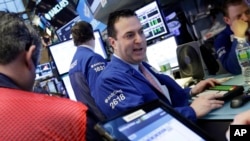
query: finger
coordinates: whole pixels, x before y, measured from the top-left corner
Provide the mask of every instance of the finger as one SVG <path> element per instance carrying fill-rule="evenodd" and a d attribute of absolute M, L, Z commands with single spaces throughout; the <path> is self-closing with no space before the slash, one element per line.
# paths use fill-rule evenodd
<path fill-rule="evenodd" d="M 211 108 L 214 109 L 220 108 L 224 105 L 222 104 L 211 104 Z"/>
<path fill-rule="evenodd" d="M 209 94 L 203 96 L 210 100 L 223 97 L 224 94 L 212 93 L 214 94 Z"/>
<path fill-rule="evenodd" d="M 224 103 L 224 101 L 218 100 L 211 100 L 212 102 L 210 103 L 214 104 L 218 104 L 223 105 Z"/>

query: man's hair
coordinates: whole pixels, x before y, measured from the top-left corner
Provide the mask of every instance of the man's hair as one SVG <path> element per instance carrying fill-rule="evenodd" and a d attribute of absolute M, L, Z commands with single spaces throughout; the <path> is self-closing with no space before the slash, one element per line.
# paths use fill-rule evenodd
<path fill-rule="evenodd" d="M 95 39 L 94 36 L 92 25 L 90 23 L 83 21 L 81 21 L 77 23 L 72 27 L 71 31 L 73 39 L 75 46 L 78 46 L 92 39 Z"/>
<path fill-rule="evenodd" d="M 17 14 L 13 13 L 9 13 L 4 11 L 0 11 L 0 64 L 4 65 L 10 63 L 17 58 L 20 53 L 24 51 L 27 51 L 31 45 L 35 45 L 36 47 L 34 52 L 32 55 L 32 62 L 33 60 L 35 66 L 37 65 L 40 58 L 40 52 L 42 45 L 40 37 L 33 27 L 31 27 L 31 25 L 26 24 Z"/>
<path fill-rule="evenodd" d="M 128 17 L 137 16 L 134 11 L 133 11 L 129 9 L 123 9 L 125 10 L 121 10 L 110 13 L 108 20 L 107 27 L 108 36 L 110 37 L 114 37 L 112 38 L 116 39 L 116 33 L 117 35 L 115 28 L 115 26 L 114 26 L 117 21 L 122 17 Z"/>
<path fill-rule="evenodd" d="M 231 6 L 239 5 L 245 2 L 245 0 L 225 0 L 222 5 L 221 11 L 222 11 L 223 16 L 228 16 L 228 8 Z"/>

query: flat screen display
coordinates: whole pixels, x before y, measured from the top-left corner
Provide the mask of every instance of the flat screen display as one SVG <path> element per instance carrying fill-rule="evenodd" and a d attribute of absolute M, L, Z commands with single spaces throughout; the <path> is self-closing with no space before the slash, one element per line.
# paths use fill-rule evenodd
<path fill-rule="evenodd" d="M 71 62 L 73 58 L 77 48 L 78 47 L 74 46 L 73 39 L 72 39 L 65 41 L 49 46 L 49 49 L 53 59 L 58 71 L 59 75 L 61 75 L 68 72 L 70 67 Z M 95 49 L 94 51 L 98 54 L 99 54 L 105 59 L 107 59 L 108 56 L 100 33 L 99 30 L 95 30 L 97 31 L 94 31 L 95 41 Z"/>
<path fill-rule="evenodd" d="M 160 10 L 157 2 L 155 1 L 152 2 L 135 11 L 143 27 L 144 35 L 145 33 L 146 39 L 147 41 L 161 36 L 169 33 L 167 28 L 163 17 Z"/>
<path fill-rule="evenodd" d="M 77 101 L 72 87 L 71 84 L 70 79 L 68 74 L 65 74 L 61 76 L 61 78 L 66 89 L 68 95 L 71 100 Z"/>
<path fill-rule="evenodd" d="M 78 16 L 72 20 L 57 30 L 56 31 L 57 37 L 58 37 L 60 41 L 64 41 L 68 40 L 72 38 L 71 35 L 71 29 L 74 25 L 75 23 L 81 20 L 79 16 Z"/>
<path fill-rule="evenodd" d="M 76 51 L 77 47 L 75 47 L 72 39 L 65 41 L 49 46 L 49 49 L 53 59 L 56 67 L 59 74 L 60 75 L 61 75 L 68 72 L 70 67 L 71 62 Z"/>
<path fill-rule="evenodd" d="M 185 118 L 168 107 L 155 101 L 148 104 L 144 104 L 141 108 L 139 107 L 132 111 L 128 111 L 106 121 L 101 122 L 96 125 L 95 128 L 99 133 L 105 136 L 108 140 L 113 141 L 166 141 L 164 140 L 171 141 L 200 141 L 211 140 L 210 136 L 203 132 L 203 130 L 198 127 Z"/>
<path fill-rule="evenodd" d="M 34 79 L 39 80 L 49 78 L 53 76 L 53 73 L 51 65 L 48 61 L 47 63 L 39 64 L 36 69 L 36 78 Z"/>
<path fill-rule="evenodd" d="M 176 50 L 177 48 L 178 47 L 174 36 L 167 38 L 158 42 L 147 47 L 146 56 L 147 54 L 148 63 L 159 71 L 160 71 L 160 66 L 159 66 L 162 61 L 168 61 L 170 64 L 171 68 L 179 67 L 178 66 L 178 62 Z"/>

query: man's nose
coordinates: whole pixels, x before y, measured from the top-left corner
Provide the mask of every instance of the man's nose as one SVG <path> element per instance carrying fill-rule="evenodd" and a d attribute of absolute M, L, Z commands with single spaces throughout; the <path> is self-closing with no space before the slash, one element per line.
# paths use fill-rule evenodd
<path fill-rule="evenodd" d="M 142 35 L 143 36 L 144 35 L 138 34 L 136 36 L 136 43 L 141 43 L 143 39 Z"/>

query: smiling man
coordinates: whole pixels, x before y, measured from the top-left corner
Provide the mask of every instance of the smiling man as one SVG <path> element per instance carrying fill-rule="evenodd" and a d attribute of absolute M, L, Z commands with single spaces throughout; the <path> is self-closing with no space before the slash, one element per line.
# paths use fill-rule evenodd
<path fill-rule="evenodd" d="M 198 98 L 189 106 L 188 101 L 190 97 L 190 93 L 194 95 L 204 90 L 208 86 L 213 86 L 218 82 L 214 79 L 210 79 L 202 81 L 196 85 L 193 89 L 188 88 L 184 90 L 171 78 L 168 76 L 154 72 L 150 65 L 144 62 L 146 55 L 146 40 L 141 23 L 135 13 L 130 10 L 123 10 L 119 11 L 116 11 L 110 14 L 107 27 L 110 45 L 114 48 L 114 54 L 106 67 L 97 79 L 94 91 L 92 96 L 98 106 L 107 117 L 115 116 L 116 115 L 131 108 L 135 107 L 147 102 L 157 99 L 161 99 L 173 107 L 179 112 L 186 117 L 193 120 L 206 114 L 213 109 L 221 107 L 224 101 L 215 100 L 215 98 L 221 97 L 221 95 L 213 94 Z"/>

